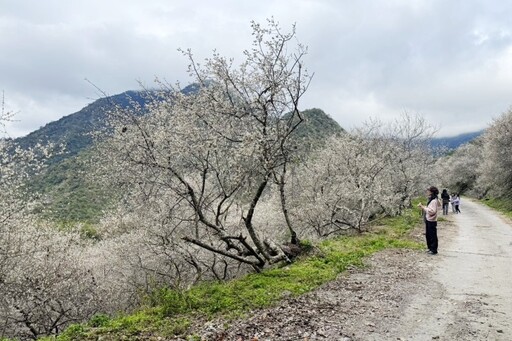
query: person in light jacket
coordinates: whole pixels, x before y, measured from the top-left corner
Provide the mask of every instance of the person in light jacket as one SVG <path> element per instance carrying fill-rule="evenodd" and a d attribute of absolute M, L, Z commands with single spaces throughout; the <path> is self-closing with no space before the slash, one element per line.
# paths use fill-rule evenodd
<path fill-rule="evenodd" d="M 438 212 L 441 208 L 441 203 L 438 198 L 439 190 L 434 186 L 432 186 L 427 189 L 428 202 L 426 206 L 420 203 L 418 205 L 422 210 L 426 228 L 426 241 L 428 249 L 428 253 L 434 255 L 438 253 L 437 221 L 437 216 Z"/>
<path fill-rule="evenodd" d="M 459 194 L 456 194 L 452 202 L 452 204 L 454 207 L 457 214 L 461 213 L 460 208 L 460 198 Z"/>
<path fill-rule="evenodd" d="M 452 212 L 455 213 L 456 213 L 455 203 L 456 199 L 456 195 L 457 194 L 453 193 L 451 195 L 450 201 L 452 208 Z"/>

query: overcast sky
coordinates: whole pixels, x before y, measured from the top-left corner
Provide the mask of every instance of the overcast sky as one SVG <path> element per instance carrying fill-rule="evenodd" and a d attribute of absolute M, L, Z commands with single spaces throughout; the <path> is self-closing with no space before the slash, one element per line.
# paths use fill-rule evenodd
<path fill-rule="evenodd" d="M 483 129 L 512 106 L 512 1 L 494 0 L 360 0 L 260 0 L 256 1 L 228 0 L 108 0 L 0 0 L 0 87 L 5 97 L 5 110 L 17 112 L 16 121 L 7 126 L 11 137 L 24 135 L 50 122 L 77 111 L 101 96 L 92 83 L 110 95 L 140 88 L 138 81 L 152 88 L 155 77 L 187 85 L 190 81 L 186 73 L 187 60 L 178 52 L 178 48 L 191 48 L 196 58 L 200 60 L 211 56 L 214 48 L 223 55 L 239 61 L 243 50 L 251 47 L 251 19 L 263 24 L 272 15 L 286 31 L 296 22 L 298 40 L 310 48 L 305 65 L 315 75 L 300 108 L 321 108 L 345 128 L 350 129 L 373 117 L 387 122 L 406 112 L 423 115 L 428 121 L 440 128 L 438 136 L 446 136 Z"/>

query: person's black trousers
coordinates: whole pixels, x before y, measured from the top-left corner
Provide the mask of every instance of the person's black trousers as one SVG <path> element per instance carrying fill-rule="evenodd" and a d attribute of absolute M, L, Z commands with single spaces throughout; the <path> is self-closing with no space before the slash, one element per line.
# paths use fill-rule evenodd
<path fill-rule="evenodd" d="M 428 249 L 434 253 L 437 253 L 438 246 L 437 229 L 437 222 L 435 221 L 426 221 L 426 240 Z"/>

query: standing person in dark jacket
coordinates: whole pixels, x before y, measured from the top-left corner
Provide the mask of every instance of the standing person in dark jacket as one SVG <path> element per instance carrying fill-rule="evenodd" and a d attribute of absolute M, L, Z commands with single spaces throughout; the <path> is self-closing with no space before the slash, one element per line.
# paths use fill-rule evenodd
<path fill-rule="evenodd" d="M 441 196 L 442 201 L 443 215 L 448 215 L 448 211 L 450 202 L 450 196 L 447 191 L 447 189 L 443 189 Z"/>
<path fill-rule="evenodd" d="M 426 227 L 426 238 L 427 246 L 429 250 L 428 253 L 433 255 L 437 254 L 438 250 L 437 225 L 437 214 L 440 207 L 441 209 L 441 204 L 438 198 L 439 190 L 434 186 L 432 186 L 427 189 L 428 202 L 426 206 L 420 203 L 418 205 L 422 210 Z"/>

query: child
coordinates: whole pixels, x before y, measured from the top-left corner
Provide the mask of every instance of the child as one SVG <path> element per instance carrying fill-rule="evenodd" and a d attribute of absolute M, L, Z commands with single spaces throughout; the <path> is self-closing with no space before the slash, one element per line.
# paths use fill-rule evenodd
<path fill-rule="evenodd" d="M 455 210 L 456 214 L 461 213 L 460 208 L 460 198 L 459 194 L 456 194 L 453 203 Z"/>

